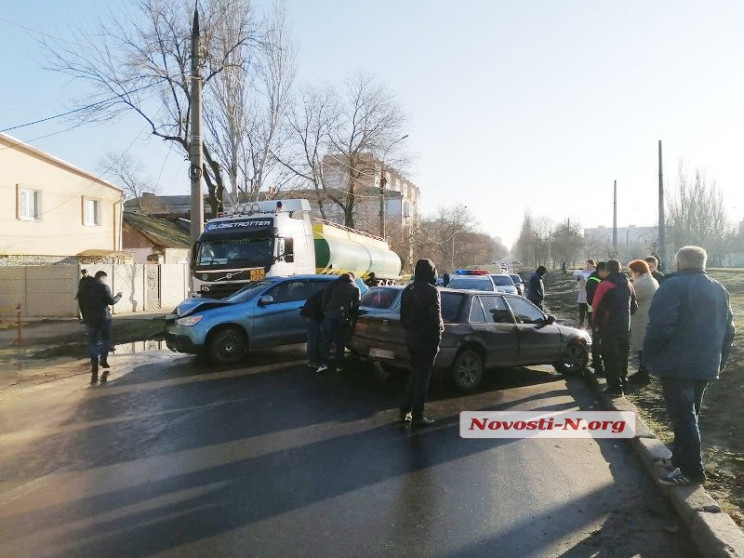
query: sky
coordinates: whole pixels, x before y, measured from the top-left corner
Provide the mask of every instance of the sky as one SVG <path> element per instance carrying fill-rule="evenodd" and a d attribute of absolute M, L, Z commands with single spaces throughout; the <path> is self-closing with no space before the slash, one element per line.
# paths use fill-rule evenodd
<path fill-rule="evenodd" d="M 744 120 L 744 1 L 628 0 L 617 2 L 534 0 L 528 3 L 487 0 L 460 2 L 429 0 L 354 2 L 346 0 L 287 0 L 288 14 L 297 48 L 297 87 L 321 83 L 339 84 L 359 71 L 371 72 L 391 89 L 407 115 L 405 149 L 412 159 L 408 176 L 421 189 L 421 211 L 426 214 L 455 203 L 467 204 L 481 230 L 511 244 L 517 237 L 525 212 L 557 222 L 569 219 L 585 227 L 612 226 L 613 180 L 618 183 L 618 225 L 650 226 L 657 223 L 658 141 L 662 140 L 667 188 L 675 189 L 680 161 L 691 171 L 701 167 L 722 192 L 733 222 L 744 218 L 742 136 Z M 89 25 L 108 8 L 118 6 L 114 0 L 29 0 L 5 5 L 0 21 L 8 77 L 0 82 L 0 130 L 64 112 L 86 94 L 86 85 L 43 68 L 48 64 L 38 44 L 41 34 L 74 41 L 73 24 Z M 142 161 L 166 194 L 188 194 L 189 182 L 183 155 L 148 135 L 143 122 L 131 117 L 118 122 L 72 128 L 69 120 L 55 119 L 7 133 L 91 172 L 105 153 L 127 151 Z"/>

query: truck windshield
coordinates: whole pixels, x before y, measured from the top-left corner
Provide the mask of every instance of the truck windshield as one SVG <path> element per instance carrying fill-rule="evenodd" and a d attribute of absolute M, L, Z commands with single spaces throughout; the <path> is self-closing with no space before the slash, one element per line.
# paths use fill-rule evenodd
<path fill-rule="evenodd" d="M 262 266 L 267 266 L 273 264 L 274 239 L 265 237 L 253 238 L 229 240 L 211 240 L 202 242 L 197 253 L 196 262 L 197 268 L 210 268 L 217 267 L 240 268 Z"/>

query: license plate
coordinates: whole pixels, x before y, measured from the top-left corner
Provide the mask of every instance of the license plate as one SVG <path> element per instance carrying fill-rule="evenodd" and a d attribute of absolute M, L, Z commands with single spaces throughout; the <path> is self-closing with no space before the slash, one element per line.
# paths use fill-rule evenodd
<path fill-rule="evenodd" d="M 249 277 L 250 281 L 256 281 L 261 280 L 265 278 L 265 270 L 263 269 L 254 269 L 249 271 Z"/>
<path fill-rule="evenodd" d="M 371 348 L 369 352 L 369 357 L 374 357 L 388 359 L 394 359 L 395 355 L 393 351 L 389 350 L 375 348 Z"/>

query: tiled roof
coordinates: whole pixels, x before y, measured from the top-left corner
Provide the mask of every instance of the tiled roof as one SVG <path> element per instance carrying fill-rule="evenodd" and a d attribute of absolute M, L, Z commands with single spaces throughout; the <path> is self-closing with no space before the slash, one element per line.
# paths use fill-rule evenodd
<path fill-rule="evenodd" d="M 166 218 L 139 214 L 125 211 L 123 215 L 124 222 L 136 230 L 155 245 L 166 248 L 190 248 L 191 244 L 189 236 L 189 232 L 185 230 L 172 220 Z"/>

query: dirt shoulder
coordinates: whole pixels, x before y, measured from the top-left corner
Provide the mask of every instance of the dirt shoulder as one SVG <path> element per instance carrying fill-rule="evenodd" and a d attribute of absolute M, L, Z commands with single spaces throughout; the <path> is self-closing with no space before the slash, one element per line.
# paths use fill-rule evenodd
<path fill-rule="evenodd" d="M 741 402 L 744 385 L 744 341 L 740 332 L 735 340 L 734 347 L 725 371 L 718 381 L 711 382 L 706 392 L 700 423 L 706 472 L 708 478 L 705 487 L 740 527 L 744 527 L 744 407 Z M 655 379 L 650 385 L 626 396 L 639 408 L 644 419 L 664 443 L 669 444 L 673 438 L 659 383 Z M 578 313 L 576 302 L 576 280 L 569 276 L 563 276 L 559 269 L 551 272 L 545 277 L 546 291 L 546 304 L 550 312 L 561 318 L 578 319 Z M 710 270 L 710 275 L 719 281 L 729 290 L 735 321 L 740 328 L 744 314 L 744 270 Z M 636 364 L 632 359 L 631 368 Z"/>

